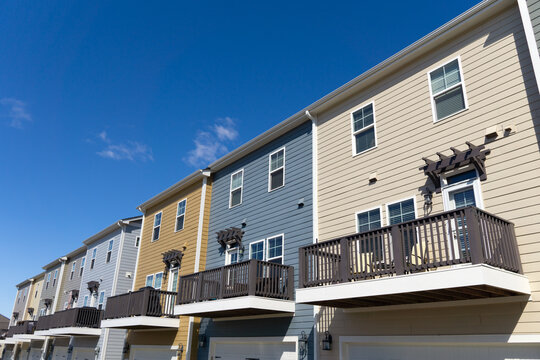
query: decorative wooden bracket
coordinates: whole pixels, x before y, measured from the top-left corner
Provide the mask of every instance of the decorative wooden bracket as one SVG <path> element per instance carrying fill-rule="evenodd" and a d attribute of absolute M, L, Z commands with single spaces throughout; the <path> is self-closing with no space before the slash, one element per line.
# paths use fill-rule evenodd
<path fill-rule="evenodd" d="M 166 274 L 168 272 L 170 268 L 176 267 L 180 267 L 182 258 L 183 258 L 183 251 L 173 249 L 163 253 L 162 252 L 163 258 L 162 260 L 165 265 L 165 270 Z"/>
<path fill-rule="evenodd" d="M 217 241 L 220 245 L 224 247 L 228 246 L 241 245 L 242 238 L 244 233 L 240 228 L 231 227 L 227 229 L 217 232 Z"/>

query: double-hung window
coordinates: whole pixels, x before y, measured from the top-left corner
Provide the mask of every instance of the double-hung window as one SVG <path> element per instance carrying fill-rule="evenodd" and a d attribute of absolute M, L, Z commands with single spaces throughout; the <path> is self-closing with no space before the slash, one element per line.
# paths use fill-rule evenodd
<path fill-rule="evenodd" d="M 109 263 L 111 259 L 113 246 L 114 243 L 113 240 L 110 240 L 108 246 L 108 248 L 106 256 L 106 263 Z"/>
<path fill-rule="evenodd" d="M 265 256 L 265 241 L 264 239 L 259 241 L 253 242 L 250 245 L 250 259 L 264 260 Z"/>
<path fill-rule="evenodd" d="M 374 107 L 373 103 L 371 103 L 355 111 L 351 114 L 352 116 L 353 155 L 359 154 L 372 148 L 376 147 L 375 119 L 374 114 Z"/>
<path fill-rule="evenodd" d="M 161 289 L 163 277 L 163 272 L 160 272 L 155 274 L 154 283 L 154 288 L 159 290 L 160 289 Z"/>
<path fill-rule="evenodd" d="M 270 191 L 277 189 L 284 186 L 285 178 L 285 148 L 282 148 L 269 155 L 269 182 L 268 187 Z"/>
<path fill-rule="evenodd" d="M 429 73 L 429 78 L 431 93 L 431 100 L 433 109 L 434 119 L 436 121 L 440 120 L 463 110 L 467 107 L 462 73 L 459 59 L 454 59 L 448 63 L 434 70 Z"/>
<path fill-rule="evenodd" d="M 75 260 L 72 264 L 72 266 L 70 274 L 70 280 L 72 280 L 73 279 L 76 267 L 76 262 Z"/>
<path fill-rule="evenodd" d="M 160 213 L 155 214 L 154 219 L 153 232 L 152 237 L 152 241 L 156 241 L 158 240 L 160 235 L 160 231 L 162 216 L 162 212 L 158 212 Z"/>
<path fill-rule="evenodd" d="M 357 232 L 360 233 L 370 231 L 370 230 L 379 228 L 382 226 L 381 219 L 381 212 L 380 208 L 374 209 L 362 212 L 358 212 L 356 215 L 357 219 Z"/>
<path fill-rule="evenodd" d="M 57 279 L 58 275 L 58 270 L 59 269 L 55 270 L 53 279 L 53 283 L 52 286 L 54 287 L 56 284 Z"/>
<path fill-rule="evenodd" d="M 140 236 L 137 236 L 135 239 L 135 247 L 137 247 L 138 249 L 140 242 Z"/>
<path fill-rule="evenodd" d="M 152 274 L 148 275 L 147 275 L 146 279 L 146 283 L 145 286 L 148 287 L 152 287 L 153 285 L 154 275 Z"/>
<path fill-rule="evenodd" d="M 82 276 L 85 264 L 86 257 L 84 257 L 81 259 L 81 263 L 79 275 L 80 277 Z"/>
<path fill-rule="evenodd" d="M 388 221 L 389 225 L 394 225 L 396 224 L 413 220 L 416 218 L 416 212 L 414 198 L 403 200 L 398 202 L 387 205 Z M 415 230 L 411 228 L 408 232 L 404 230 L 402 234 L 403 238 L 404 249 L 406 254 L 410 254 L 412 248 L 417 240 L 415 234 Z"/>
<path fill-rule="evenodd" d="M 90 269 L 93 269 L 95 265 L 95 262 L 97 254 L 97 248 L 94 248 L 92 252 L 92 256 L 91 260 Z"/>
<path fill-rule="evenodd" d="M 175 231 L 179 231 L 183 229 L 184 227 L 185 218 L 186 206 L 186 199 L 184 199 L 177 204 L 177 208 L 176 223 Z"/>
<path fill-rule="evenodd" d="M 279 235 L 267 239 L 267 261 L 269 262 L 283 264 L 283 235 Z"/>
<path fill-rule="evenodd" d="M 89 296 L 87 295 L 84 296 L 83 307 L 87 307 L 89 304 L 88 305 Z"/>
<path fill-rule="evenodd" d="M 386 254 L 383 246 L 382 239 L 379 235 L 375 235 L 369 234 L 361 239 L 355 240 L 353 247 L 354 246 L 358 255 L 363 260 L 355 259 L 352 266 L 355 271 L 363 271 L 368 270 L 369 264 L 374 260 L 378 261 L 383 260 Z M 357 233 L 363 233 L 371 230 L 380 228 L 382 225 L 380 208 L 376 208 L 356 213 Z"/>
<path fill-rule="evenodd" d="M 105 298 L 105 293 L 103 290 L 99 295 L 98 304 L 97 308 L 101 310 L 102 308 L 103 310 L 103 306 Z"/>
<path fill-rule="evenodd" d="M 243 181 L 243 177 L 244 171 L 243 169 L 236 172 L 231 175 L 230 190 L 230 198 L 229 207 L 233 207 L 242 204 Z"/>
<path fill-rule="evenodd" d="M 51 273 L 48 273 L 47 276 L 46 284 L 45 289 L 48 289 L 51 278 Z"/>

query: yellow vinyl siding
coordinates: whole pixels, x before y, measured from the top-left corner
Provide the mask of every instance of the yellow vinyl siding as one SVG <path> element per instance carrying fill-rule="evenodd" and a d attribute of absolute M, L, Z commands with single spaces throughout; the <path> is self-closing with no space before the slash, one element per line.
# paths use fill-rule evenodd
<path fill-rule="evenodd" d="M 534 300 L 540 298 L 540 225 L 538 221 L 540 213 L 540 157 L 539 153 L 540 127 L 538 120 L 540 101 L 517 6 L 513 5 L 478 27 L 459 36 L 386 77 L 324 113 L 318 115 L 318 167 L 319 239 L 323 241 L 356 232 L 355 212 L 382 206 L 383 226 L 388 224 L 385 205 L 411 196 L 415 197 L 418 217 L 424 216 L 422 188 L 429 182 L 419 167 L 424 165 L 422 157 L 437 159 L 436 151 L 451 155 L 450 147 L 466 149 L 465 140 L 477 145 L 484 144 L 492 151 L 486 158 L 487 180 L 481 182 L 481 191 L 485 209 L 514 223 L 524 270 L 531 283 L 533 302 L 451 307 L 442 309 L 401 310 L 366 312 L 347 312 L 337 309 L 322 307 L 319 316 L 318 332 L 330 329 L 332 336 L 381 335 L 539 333 L 540 329 L 540 304 Z M 430 99 L 428 72 L 458 56 L 461 60 L 468 109 L 434 124 Z M 377 149 L 352 157 L 351 124 L 350 112 L 374 100 Z M 484 134 L 487 127 L 511 125 L 518 129 L 515 134 L 504 136 L 502 130 L 495 141 L 486 141 Z M 442 195 L 434 193 L 432 213 L 443 211 Z M 321 358 L 337 358 L 338 351 L 319 351 Z M 368 177 L 371 172 L 378 172 L 378 181 L 370 186 Z"/>
<path fill-rule="evenodd" d="M 38 308 L 41 295 L 41 291 L 43 286 L 44 278 L 45 277 L 41 276 L 37 278 L 35 278 L 34 282 L 31 287 L 28 296 L 31 296 L 30 297 L 28 301 L 28 308 L 33 308 L 34 310 L 34 316 L 36 316 L 40 313 Z M 24 316 L 24 320 L 31 320 L 31 318 L 28 313 L 28 311 L 26 311 Z M 33 296 L 35 295 L 36 290 L 38 291 L 37 296 Z"/>

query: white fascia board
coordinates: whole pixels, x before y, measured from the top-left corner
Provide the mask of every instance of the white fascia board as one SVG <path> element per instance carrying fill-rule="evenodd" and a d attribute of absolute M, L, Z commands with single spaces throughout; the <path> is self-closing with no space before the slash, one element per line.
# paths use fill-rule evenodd
<path fill-rule="evenodd" d="M 12 337 L 15 339 L 25 341 L 25 340 L 29 341 L 34 340 L 45 340 L 46 337 L 33 334 L 19 334 Z"/>
<path fill-rule="evenodd" d="M 195 314 L 214 313 L 218 311 L 231 311 L 243 309 L 258 309 L 270 311 L 293 313 L 295 312 L 295 302 L 293 301 L 273 299 L 256 296 L 244 296 L 235 298 L 215 300 L 189 304 L 179 305 L 175 305 L 175 315 L 186 315 Z"/>
<path fill-rule="evenodd" d="M 477 265 L 467 265 L 451 268 L 419 273 L 367 280 L 309 288 L 296 289 L 296 303 L 308 303 L 322 301 L 342 300 L 354 298 L 408 293 L 412 292 L 436 290 L 451 288 L 486 285 L 508 290 L 523 294 L 530 295 L 531 291 L 528 279 L 523 275 L 510 272 L 483 264 Z"/>
<path fill-rule="evenodd" d="M 115 319 L 109 319 L 101 321 L 101 328 L 127 328 L 140 326 L 143 327 L 168 328 L 179 328 L 180 323 L 180 319 L 176 318 L 165 318 L 142 316 L 135 317 L 131 317 Z"/>
<path fill-rule="evenodd" d="M 94 328 L 72 327 L 67 327 L 63 328 L 48 329 L 45 334 L 39 334 L 37 335 L 60 336 L 68 336 L 72 335 L 77 336 L 77 335 L 86 336 L 100 336 L 102 329 L 100 328 Z"/>

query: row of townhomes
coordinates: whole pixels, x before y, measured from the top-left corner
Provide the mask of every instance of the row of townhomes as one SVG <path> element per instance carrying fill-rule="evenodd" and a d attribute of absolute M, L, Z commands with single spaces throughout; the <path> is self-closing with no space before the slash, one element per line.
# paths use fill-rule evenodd
<path fill-rule="evenodd" d="M 485 0 L 430 34 L 228 154 L 187 177 L 138 206 L 141 216 L 120 219 L 43 267 L 34 277 L 19 282 L 7 338 L 2 341 L 2 359 L 197 359 L 201 360 L 310 359 L 540 359 L 540 0 Z"/>

